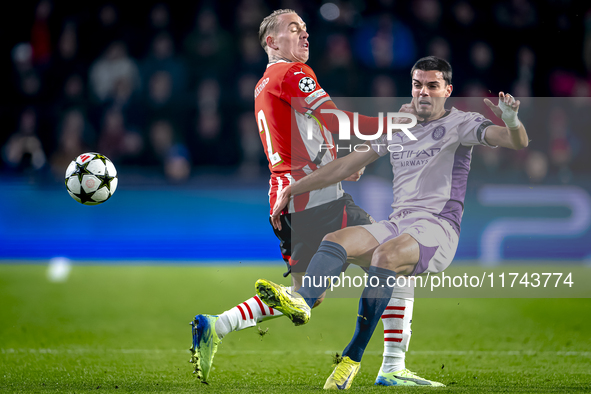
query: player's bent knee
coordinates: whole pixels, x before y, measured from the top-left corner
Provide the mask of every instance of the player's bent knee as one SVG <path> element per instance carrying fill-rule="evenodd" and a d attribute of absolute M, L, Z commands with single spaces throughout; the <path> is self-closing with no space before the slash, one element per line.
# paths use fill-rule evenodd
<path fill-rule="evenodd" d="M 327 241 L 336 243 L 340 243 L 339 242 L 340 237 L 338 236 L 337 232 L 333 232 L 333 233 L 326 234 L 323 238 L 323 241 Z"/>
<path fill-rule="evenodd" d="M 358 246 L 359 241 L 354 232 L 353 227 L 349 227 L 335 231 L 324 236 L 323 241 L 328 241 L 336 243 L 343 247 L 346 251 L 349 257 L 353 251 L 353 255 L 357 255 L 356 250 Z"/>
<path fill-rule="evenodd" d="M 374 266 L 390 270 L 400 274 L 409 275 L 413 270 L 417 262 L 412 262 L 406 261 L 405 257 L 404 248 L 397 245 L 391 245 L 385 248 L 383 244 L 375 250 L 372 257 L 371 265 Z"/>
<path fill-rule="evenodd" d="M 388 251 L 383 248 L 379 247 L 373 253 L 371 265 L 374 266 L 387 269 L 392 270 L 396 272 L 397 266 L 394 256 Z"/>

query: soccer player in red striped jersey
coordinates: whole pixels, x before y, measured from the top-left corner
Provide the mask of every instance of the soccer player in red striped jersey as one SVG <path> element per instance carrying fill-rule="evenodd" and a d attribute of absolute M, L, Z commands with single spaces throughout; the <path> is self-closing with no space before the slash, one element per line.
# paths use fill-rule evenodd
<path fill-rule="evenodd" d="M 267 69 L 255 87 L 255 113 L 260 135 L 269 163 L 271 174 L 269 197 L 271 208 L 275 203 L 277 192 L 285 186 L 298 180 L 336 158 L 336 151 L 331 134 L 339 131 L 338 116 L 321 111 L 337 109 L 329 94 L 322 89 L 312 68 L 304 63 L 308 60 L 309 50 L 308 35 L 305 24 L 299 16 L 291 10 L 279 10 L 266 19 L 261 26 L 261 44 L 270 57 Z M 298 212 L 330 202 L 343 197 L 343 192 L 339 182 L 333 185 L 296 196 L 287 208 L 288 213 Z M 375 134 L 379 126 L 379 118 L 359 116 L 359 131 L 363 134 Z M 343 111 L 352 120 L 352 113 Z M 276 31 L 275 35 L 265 34 Z"/>
<path fill-rule="evenodd" d="M 282 228 L 280 216 L 293 195 L 328 186 L 385 155 L 389 156 L 393 173 L 393 211 L 389 218 L 378 223 L 342 229 L 325 237 L 323 243 L 330 242 L 333 247 L 329 254 L 320 247 L 310 263 L 299 290 L 286 292 L 284 287 L 262 279 L 256 282 L 257 292 L 264 303 L 282 311 L 296 323 L 310 319 L 310 309 L 316 298 L 328 287 L 318 278 L 331 277 L 350 261 L 362 264 L 370 264 L 367 281 L 360 299 L 355 332 L 350 342 L 344 350 L 342 359 L 326 382 L 324 389 L 344 389 L 349 388 L 359 368 L 364 351 L 381 317 L 386 331 L 397 334 L 399 329 L 387 326 L 385 316 L 396 316 L 399 309 L 390 307 L 391 293 L 396 287 L 396 275 L 409 276 L 443 272 L 451 263 L 457 250 L 473 146 L 502 147 L 518 150 L 528 146 L 529 139 L 525 128 L 517 116 L 520 102 L 510 95 L 500 92 L 498 105 L 494 105 L 488 98 L 483 101 L 506 126 L 496 125 L 480 113 L 445 108 L 445 102 L 453 91 L 451 65 L 443 59 L 430 55 L 417 61 L 411 70 L 412 82 L 412 108 L 425 121 L 409 129 L 414 139 L 400 133 L 389 138 L 385 135 L 367 143 L 369 149 L 356 151 L 334 161 L 280 191 L 271 218 L 275 227 Z M 384 362 L 376 380 L 377 385 L 393 386 L 406 385 L 442 387 L 442 383 L 426 380 L 406 369 L 396 369 Z M 404 151 L 384 149 L 385 145 L 394 147 L 406 144 Z"/>
<path fill-rule="evenodd" d="M 260 41 L 269 58 L 267 69 L 255 88 L 255 117 L 271 172 L 269 195 L 270 209 L 274 206 L 277 195 L 283 188 L 336 159 L 336 149 L 320 148 L 334 145 L 331 132 L 339 132 L 338 118 L 333 114 L 322 113 L 321 109 L 337 109 L 328 93 L 322 89 L 313 70 L 306 63 L 309 56 L 309 42 L 305 24 L 294 10 L 277 10 L 264 19 L 259 30 Z M 326 234 L 348 226 L 372 224 L 373 219 L 353 202 L 352 198 L 344 192 L 341 182 L 326 187 L 301 194 L 294 198 L 281 217 L 283 225 L 281 230 L 273 229 L 280 242 L 280 249 L 288 269 L 284 276 L 291 274 L 294 290 L 300 287 L 302 277 L 310 261 Z M 207 380 L 218 344 L 222 338 L 230 332 L 245 329 L 270 318 L 279 317 L 282 313 L 262 303 L 256 296 L 219 315 L 197 315 L 193 322 L 193 341 L 191 362 L 195 364 L 195 372 L 202 381 Z M 394 344 L 401 349 L 402 363 L 410 334 L 411 309 L 403 289 L 391 300 L 391 309 L 397 310 L 398 329 L 387 333 L 385 358 L 392 353 L 387 350 Z M 378 118 L 358 115 L 359 133 L 374 135 L 380 126 Z M 360 178 L 363 169 L 346 179 L 354 181 Z M 313 306 L 319 305 L 323 301 L 321 296 Z M 354 114 L 343 111 L 352 120 Z"/>

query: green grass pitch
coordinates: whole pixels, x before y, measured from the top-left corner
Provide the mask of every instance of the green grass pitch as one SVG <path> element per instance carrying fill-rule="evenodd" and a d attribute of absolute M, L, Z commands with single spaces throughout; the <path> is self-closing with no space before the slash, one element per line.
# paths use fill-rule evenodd
<path fill-rule="evenodd" d="M 189 363 L 190 321 L 196 313 L 219 313 L 254 295 L 254 283 L 260 276 L 283 283 L 281 265 L 253 266 L 237 265 L 203 266 L 74 266 L 67 283 L 49 283 L 46 278 L 46 266 L 0 264 L 0 392 L 62 392 L 111 391 L 283 393 L 319 392 L 331 371 L 332 354 L 343 349 L 353 332 L 357 306 L 356 299 L 328 299 L 314 312 L 310 324 L 297 328 L 284 318 L 262 323 L 261 328 L 270 330 L 263 338 L 255 328 L 234 333 L 225 338 L 216 356 L 209 386 L 196 381 Z M 416 299 L 412 335 L 406 366 L 423 377 L 445 383 L 445 389 L 389 388 L 372 386 L 381 362 L 382 334 L 380 324 L 369 346 L 351 392 L 431 391 L 460 392 L 591 392 L 591 299 Z"/>

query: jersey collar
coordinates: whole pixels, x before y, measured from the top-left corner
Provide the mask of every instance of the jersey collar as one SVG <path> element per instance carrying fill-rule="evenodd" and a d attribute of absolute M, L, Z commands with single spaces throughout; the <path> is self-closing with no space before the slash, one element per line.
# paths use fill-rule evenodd
<path fill-rule="evenodd" d="M 450 114 L 451 112 L 451 110 L 446 109 L 444 115 L 443 115 L 439 118 L 429 121 L 423 123 L 419 123 L 419 125 L 423 126 L 423 127 L 429 124 L 437 121 L 444 118 Z"/>
<path fill-rule="evenodd" d="M 284 63 L 288 63 L 287 61 L 283 60 L 279 60 L 277 61 L 272 63 L 268 63 L 266 67 L 268 68 L 273 65 L 275 64 Z"/>

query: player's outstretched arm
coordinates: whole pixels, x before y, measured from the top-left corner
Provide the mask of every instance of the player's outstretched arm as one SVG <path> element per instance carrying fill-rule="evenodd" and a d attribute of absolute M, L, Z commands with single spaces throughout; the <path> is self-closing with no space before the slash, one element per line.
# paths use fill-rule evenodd
<path fill-rule="evenodd" d="M 512 95 L 499 92 L 499 106 L 495 105 L 488 99 L 484 99 L 485 104 L 492 110 L 494 114 L 503 120 L 507 127 L 495 126 L 489 126 L 486 130 L 485 139 L 488 144 L 495 146 L 500 146 L 516 150 L 522 149 L 528 146 L 529 140 L 525 128 L 517 117 L 520 101 L 515 99 Z"/>
<path fill-rule="evenodd" d="M 281 225 L 279 217 L 282 211 L 287 205 L 291 196 L 326 187 L 349 177 L 380 157 L 380 156 L 371 149 L 365 152 L 352 152 L 346 156 L 333 161 L 315 171 L 296 182 L 287 186 L 278 193 L 276 202 L 273 208 L 271 219 L 274 228 L 281 230 Z"/>

